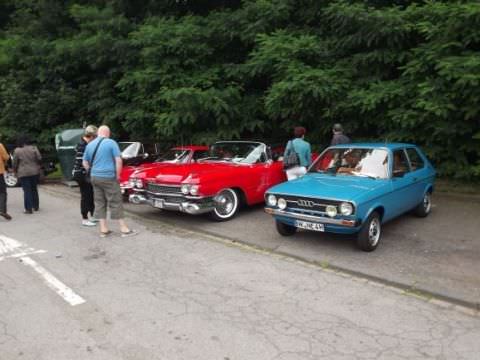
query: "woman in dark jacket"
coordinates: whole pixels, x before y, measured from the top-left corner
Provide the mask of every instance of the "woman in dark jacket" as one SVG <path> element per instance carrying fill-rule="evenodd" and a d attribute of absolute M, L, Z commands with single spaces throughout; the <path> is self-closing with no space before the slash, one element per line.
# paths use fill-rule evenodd
<path fill-rule="evenodd" d="M 76 146 L 76 154 L 74 167 L 72 172 L 73 178 L 78 184 L 80 189 L 81 199 L 80 206 L 82 218 L 82 226 L 94 226 L 97 224 L 89 218 L 89 213 L 92 219 L 93 218 L 94 210 L 94 196 L 92 184 L 87 180 L 86 172 L 82 165 L 83 155 L 86 147 L 89 142 L 96 138 L 97 132 L 97 126 L 90 125 L 85 128 L 85 131 L 80 143 Z"/>
<path fill-rule="evenodd" d="M 17 147 L 14 151 L 13 156 L 13 168 L 15 173 L 21 184 L 24 194 L 24 213 L 28 214 L 32 214 L 32 210 L 37 211 L 39 210 L 39 198 L 37 184 L 38 186 L 41 164 L 41 155 L 37 147 L 30 144 L 29 140 L 23 136 L 17 143 Z"/>

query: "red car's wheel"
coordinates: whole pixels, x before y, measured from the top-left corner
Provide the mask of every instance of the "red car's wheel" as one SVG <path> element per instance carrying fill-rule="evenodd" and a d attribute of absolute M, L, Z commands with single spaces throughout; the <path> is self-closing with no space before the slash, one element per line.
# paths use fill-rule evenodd
<path fill-rule="evenodd" d="M 236 214 L 239 208 L 239 197 L 236 191 L 232 189 L 228 188 L 223 190 L 215 196 L 215 207 L 211 215 L 214 220 L 219 221 L 225 221 L 233 218 Z"/>

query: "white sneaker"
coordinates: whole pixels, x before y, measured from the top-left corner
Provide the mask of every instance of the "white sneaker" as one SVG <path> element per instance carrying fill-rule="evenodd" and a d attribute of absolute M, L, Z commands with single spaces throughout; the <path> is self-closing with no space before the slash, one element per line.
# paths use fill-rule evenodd
<path fill-rule="evenodd" d="M 89 221 L 94 223 L 98 223 L 99 221 L 98 219 L 92 216 L 90 218 L 89 216 Z"/>
<path fill-rule="evenodd" d="M 93 227 L 91 226 L 96 226 L 96 223 L 89 220 L 82 220 L 82 225 L 84 226 Z"/>

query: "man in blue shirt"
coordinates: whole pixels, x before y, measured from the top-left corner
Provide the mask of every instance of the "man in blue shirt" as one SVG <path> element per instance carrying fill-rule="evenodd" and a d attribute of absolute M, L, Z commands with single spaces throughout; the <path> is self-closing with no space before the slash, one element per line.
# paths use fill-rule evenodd
<path fill-rule="evenodd" d="M 94 189 L 95 209 L 95 215 L 100 223 L 100 227 L 101 237 L 105 237 L 111 234 L 106 222 L 107 208 L 109 208 L 111 220 L 119 220 L 120 229 L 123 237 L 137 234 L 134 230 L 129 229 L 124 220 L 123 205 L 123 200 L 119 183 L 120 176 L 123 164 L 120 150 L 118 145 L 114 140 L 110 139 L 110 129 L 104 125 L 98 129 L 98 137 L 86 146 L 83 158 L 83 164 L 86 170 L 90 170 L 91 180 Z"/>

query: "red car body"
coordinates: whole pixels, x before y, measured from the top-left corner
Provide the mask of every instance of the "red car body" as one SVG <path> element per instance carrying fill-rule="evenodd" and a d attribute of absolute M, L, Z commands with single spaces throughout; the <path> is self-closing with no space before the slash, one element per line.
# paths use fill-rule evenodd
<path fill-rule="evenodd" d="M 158 170 L 157 175 L 147 177 L 141 189 L 134 189 L 135 193 L 129 197 L 132 203 L 147 203 L 156 208 L 179 211 L 193 214 L 210 213 L 214 219 L 219 221 L 228 220 L 234 216 L 242 203 L 251 205 L 264 202 L 264 192 L 272 186 L 286 180 L 283 164 L 267 145 L 261 142 L 239 141 L 219 142 L 212 145 L 210 155 L 216 155 L 189 164 L 165 166 Z"/>
<path fill-rule="evenodd" d="M 209 149 L 209 146 L 191 145 L 188 146 L 178 146 L 170 149 L 169 153 L 175 153 L 173 157 L 169 158 L 168 155 L 162 155 L 154 162 L 145 163 L 138 166 L 127 166 L 123 167 L 120 178 L 120 184 L 122 191 L 122 193 L 127 194 L 131 193 L 132 189 L 136 186 L 136 182 L 131 180 L 132 174 L 135 179 L 144 179 L 148 177 L 154 177 L 162 167 L 173 165 L 183 165 L 195 161 L 197 158 L 206 157 Z"/>

